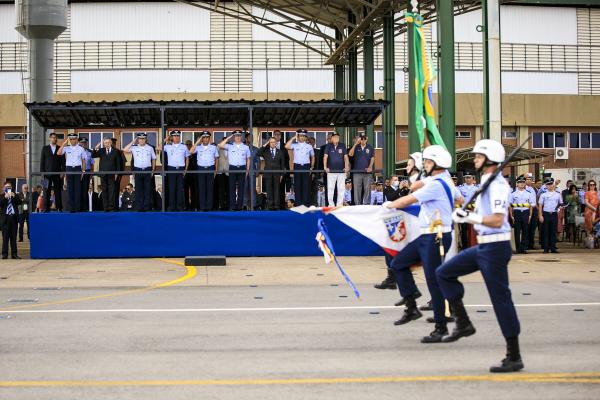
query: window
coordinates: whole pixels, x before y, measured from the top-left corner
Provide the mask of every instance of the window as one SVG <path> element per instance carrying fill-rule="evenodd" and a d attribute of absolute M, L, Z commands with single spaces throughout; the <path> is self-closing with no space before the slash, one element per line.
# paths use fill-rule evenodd
<path fill-rule="evenodd" d="M 233 131 L 214 131 L 213 134 L 214 143 L 218 143 L 222 141 L 226 136 L 230 136 L 232 132 Z"/>
<path fill-rule="evenodd" d="M 471 137 L 471 132 L 469 131 L 456 131 L 455 134 L 455 138 L 458 139 L 470 139 Z"/>
<path fill-rule="evenodd" d="M 4 133 L 4 140 L 9 141 L 22 141 L 27 140 L 27 134 L 25 133 Z"/>
<path fill-rule="evenodd" d="M 377 149 L 382 149 L 384 144 L 384 140 L 383 131 L 375 131 L 375 143 L 374 148 Z"/>
<path fill-rule="evenodd" d="M 88 139 L 89 147 L 90 148 L 94 148 L 96 145 L 101 144 L 102 141 L 107 138 L 113 138 L 113 132 L 79 132 L 79 138 L 84 137 Z"/>
<path fill-rule="evenodd" d="M 135 138 L 138 133 L 145 132 L 147 135 L 147 143 L 156 148 L 157 142 L 157 131 L 135 131 L 133 132 L 121 132 L 121 145 L 123 148 L 129 144 Z"/>
<path fill-rule="evenodd" d="M 400 131 L 400 133 L 399 137 L 402 138 L 408 138 L 409 136 L 408 131 Z"/>
<path fill-rule="evenodd" d="M 576 149 L 587 149 L 591 148 L 596 149 L 600 148 L 600 133 L 578 132 L 569 132 L 569 147 Z"/>
<path fill-rule="evenodd" d="M 502 132 L 502 138 L 505 139 L 513 140 L 517 139 L 517 132 L 512 130 L 507 130 Z"/>
<path fill-rule="evenodd" d="M 186 141 L 191 140 L 193 145 L 200 137 L 202 132 L 198 131 L 182 131 L 181 139 L 181 143 L 185 143 Z"/>
<path fill-rule="evenodd" d="M 540 148 L 549 149 L 557 147 L 566 147 L 566 140 L 565 133 L 561 132 L 533 132 L 533 148 Z"/>

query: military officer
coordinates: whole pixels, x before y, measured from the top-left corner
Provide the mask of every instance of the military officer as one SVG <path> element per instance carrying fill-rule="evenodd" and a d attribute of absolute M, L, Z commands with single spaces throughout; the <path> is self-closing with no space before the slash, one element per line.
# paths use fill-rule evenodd
<path fill-rule="evenodd" d="M 512 192 L 509 199 L 509 208 L 511 217 L 514 222 L 515 246 L 517 254 L 527 254 L 526 250 L 529 242 L 528 233 L 529 225 L 533 215 L 532 212 L 532 208 L 536 201 L 535 195 L 525 189 L 526 183 L 526 178 L 522 175 L 516 179 L 517 188 Z"/>
<path fill-rule="evenodd" d="M 87 173 L 82 176 L 81 185 L 81 207 L 80 211 L 87 211 L 87 205 L 88 191 L 92 175 L 91 174 L 94 165 L 94 161 L 91 150 L 88 147 L 88 139 L 85 137 L 79 137 L 79 144 L 85 151 L 84 155 L 85 159 L 85 167 L 84 171 Z"/>
<path fill-rule="evenodd" d="M 153 178 L 153 173 L 155 169 L 156 157 L 155 151 L 151 146 L 147 144 L 147 133 L 141 132 L 136 135 L 136 138 L 122 150 L 126 153 L 131 153 L 133 156 L 133 170 L 139 172 L 133 176 L 136 184 L 135 197 L 135 203 L 137 211 L 145 212 L 150 211 L 153 198 L 153 193 L 151 181 Z"/>
<path fill-rule="evenodd" d="M 237 211 L 242 210 L 246 178 L 250 165 L 251 152 L 248 146 L 242 142 L 243 131 L 237 129 L 232 135 L 223 139 L 218 145 L 218 147 L 227 151 L 229 164 L 229 200 L 230 210 Z M 227 143 L 233 138 L 233 143 Z"/>
<path fill-rule="evenodd" d="M 465 200 L 466 203 L 468 203 L 473 195 L 479 188 L 475 182 L 475 178 L 474 174 L 470 171 L 466 171 L 463 175 L 464 183 L 458 186 L 458 189 Z M 460 227 L 461 249 L 465 249 L 469 247 L 468 238 L 468 234 L 469 224 L 461 224 Z"/>
<path fill-rule="evenodd" d="M 562 198 L 560 193 L 555 190 L 555 183 L 554 179 L 550 177 L 545 180 L 546 191 L 539 196 L 538 215 L 539 221 L 542 225 L 541 234 L 544 253 L 552 252 L 553 253 L 558 253 L 556 246 L 556 240 L 558 217 L 558 212 L 559 208 L 562 203 Z"/>
<path fill-rule="evenodd" d="M 79 174 L 67 174 L 67 187 L 70 210 L 72 213 L 80 211 L 81 205 L 81 188 L 82 176 L 81 172 L 85 170 L 86 164 L 86 157 L 87 151 L 78 144 L 78 134 L 72 133 L 68 135 L 68 139 L 63 142 L 57 153 L 60 156 L 64 154 L 65 156 L 66 172 L 79 172 Z"/>
<path fill-rule="evenodd" d="M 295 136 L 289 139 L 285 145 L 285 148 L 292 151 L 293 157 L 293 164 L 294 178 L 294 186 L 296 205 L 310 206 L 310 171 L 314 168 L 315 158 L 314 148 L 306 142 L 307 131 L 304 129 L 298 129 Z M 342 195 L 342 190 L 344 186 L 338 186 L 339 200 L 337 205 L 342 205 L 343 200 Z"/>
<path fill-rule="evenodd" d="M 181 132 L 177 129 L 170 132 L 167 144 L 163 145 L 163 150 L 167 157 L 167 171 L 175 171 L 175 173 L 169 174 L 167 181 L 168 185 L 168 211 L 184 211 L 184 196 L 183 179 L 188 166 L 190 153 L 186 146 L 181 143 Z"/>
<path fill-rule="evenodd" d="M 190 150 L 191 154 L 196 154 L 198 175 L 197 179 L 198 199 L 198 208 L 202 211 L 212 211 L 214 194 L 213 190 L 216 171 L 218 167 L 219 155 L 217 146 L 210 144 L 211 134 L 207 131 L 203 131 L 200 137 Z"/>

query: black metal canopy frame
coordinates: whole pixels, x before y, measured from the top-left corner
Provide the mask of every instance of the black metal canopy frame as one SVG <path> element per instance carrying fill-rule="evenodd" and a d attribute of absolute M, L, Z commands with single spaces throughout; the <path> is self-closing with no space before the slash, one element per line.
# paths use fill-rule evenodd
<path fill-rule="evenodd" d="M 380 100 L 352 101 L 322 100 L 318 101 L 298 101 L 286 100 L 264 101 L 230 100 L 202 101 L 160 101 L 149 100 L 145 101 L 57 102 L 31 103 L 25 104 L 29 111 L 29 127 L 34 119 L 45 129 L 78 129 L 127 128 L 131 129 L 150 128 L 160 128 L 162 138 L 166 137 L 168 128 L 219 127 L 241 127 L 248 130 L 252 138 L 253 126 L 266 128 L 289 127 L 307 128 L 326 127 L 364 127 L 373 124 L 390 102 Z M 33 172 L 33 166 L 29 156 L 29 183 L 33 176 L 41 176 L 41 172 Z M 160 174 L 163 180 L 167 174 L 176 172 L 164 170 L 164 164 Z M 137 171 L 115 172 L 115 174 L 135 175 Z M 255 176 L 253 163 L 250 163 L 250 175 Z M 29 140 L 29 155 L 33 151 Z M 209 171 L 191 171 L 194 173 L 213 172 Z M 163 197 L 163 212 L 165 206 Z"/>

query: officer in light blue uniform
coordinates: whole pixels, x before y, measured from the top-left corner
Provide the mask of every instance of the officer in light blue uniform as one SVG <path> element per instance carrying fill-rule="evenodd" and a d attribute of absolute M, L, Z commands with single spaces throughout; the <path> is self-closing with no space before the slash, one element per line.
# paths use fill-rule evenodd
<path fill-rule="evenodd" d="M 207 131 L 203 131 L 200 137 L 190 150 L 191 154 L 197 154 L 197 170 L 200 171 L 197 178 L 198 182 L 198 196 L 199 200 L 198 208 L 202 211 L 212 211 L 214 194 L 213 190 L 216 171 L 218 167 L 219 155 L 217 146 L 210 144 L 211 134 Z"/>
<path fill-rule="evenodd" d="M 420 236 L 409 244 L 392 260 L 391 265 L 402 299 L 397 305 L 406 305 L 403 317 L 393 324 L 401 325 L 417 319 L 423 316 L 416 306 L 416 300 L 420 295 L 411 272 L 410 267 L 421 261 L 424 269 L 427 285 L 431 295 L 431 301 L 434 314 L 435 330 L 421 339 L 421 343 L 438 343 L 448 334 L 444 298 L 438 284 L 435 271 L 442 262 L 442 255 L 439 247 L 443 247 L 443 255 L 447 253 L 452 241 L 452 216 L 455 200 L 461 197 L 446 169 L 452 166 L 452 156 L 442 146 L 435 145 L 425 148 L 422 155 L 424 171 L 431 177 L 425 181 L 424 186 L 411 194 L 400 198 L 392 202 L 385 202 L 384 206 L 390 208 L 403 208 L 414 203 L 419 202 L 421 206 L 419 216 Z M 442 231 L 441 243 L 437 238 L 438 229 Z"/>
<path fill-rule="evenodd" d="M 82 198 L 81 194 L 82 190 L 81 186 L 82 178 L 81 172 L 86 168 L 86 150 L 78 144 L 78 135 L 73 133 L 70 134 L 68 134 L 68 139 L 63 142 L 57 153 L 60 156 L 64 154 L 65 158 L 66 172 L 79 172 L 79 174 L 67 174 L 67 189 L 68 193 L 70 210 L 72 213 L 80 211 Z M 70 146 L 66 146 L 68 142 Z"/>
<path fill-rule="evenodd" d="M 507 356 L 501 363 L 490 368 L 490 372 L 513 372 L 524 368 L 520 353 L 518 337 L 520 332 L 520 325 L 511 296 L 508 277 L 508 264 L 512 256 L 511 241 L 511 229 L 508 219 L 508 204 L 510 189 L 508 183 L 502 175 L 498 174 L 485 192 L 478 197 L 475 204 L 475 211 L 456 209 L 452 215 L 455 222 L 474 224 L 477 232 L 478 245 L 466 249 L 440 266 L 436 272 L 444 297 L 448 300 L 456 318 L 456 326 L 451 335 L 444 338 L 442 342 L 452 342 L 475 333 L 475 329 L 468 316 L 463 302 L 464 288 L 458 278 L 480 270 L 484 279 L 498 321 L 507 345 Z M 473 149 L 475 156 L 474 163 L 477 170 L 483 174 L 481 180 L 482 186 L 505 159 L 505 148 L 497 141 L 486 139 L 478 142 Z"/>
<path fill-rule="evenodd" d="M 178 129 L 170 132 L 168 142 L 164 145 L 163 150 L 167 157 L 167 171 L 175 171 L 175 173 L 168 174 L 167 180 L 168 186 L 168 211 L 184 211 L 184 192 L 183 179 L 188 166 L 190 153 L 185 144 L 181 143 L 181 133 Z"/>
<path fill-rule="evenodd" d="M 88 139 L 85 137 L 79 137 L 79 144 L 85 151 L 84 155 L 85 159 L 85 170 L 86 174 L 82 176 L 81 185 L 81 207 L 80 211 L 86 211 L 87 195 L 91 178 L 91 173 L 93 169 L 94 164 L 94 160 L 92 156 L 91 150 L 88 149 Z"/>
<path fill-rule="evenodd" d="M 383 185 L 381 181 L 376 182 L 376 189 L 375 191 L 371 191 L 371 200 L 370 204 L 373 205 L 382 205 L 384 202 Z"/>
<path fill-rule="evenodd" d="M 141 132 L 136 135 L 136 138 L 123 149 L 124 152 L 133 154 L 133 170 L 137 172 L 134 177 L 136 186 L 135 197 L 135 203 L 137 211 L 143 212 L 150 211 L 153 198 L 153 187 L 152 185 L 153 173 L 155 169 L 156 155 L 154 148 L 147 143 L 147 133 Z M 137 142 L 137 146 L 133 144 Z"/>
<path fill-rule="evenodd" d="M 465 200 L 465 203 L 468 203 L 473 195 L 479 188 L 475 181 L 475 175 L 470 171 L 466 171 L 463 175 L 464 183 L 458 186 L 458 189 L 462 196 Z M 469 247 L 468 240 L 468 224 L 459 224 L 460 230 L 461 248 L 465 249 Z"/>
<path fill-rule="evenodd" d="M 532 213 L 532 217 L 529 224 L 528 229 L 528 243 L 527 250 L 534 250 L 535 248 L 534 244 L 535 232 L 538 226 L 538 217 L 537 219 L 538 211 L 537 204 L 538 194 L 536 188 L 532 185 L 536 182 L 532 173 L 527 173 L 525 177 L 526 187 L 525 185 L 525 190 L 531 194 L 535 200 L 533 204 Z"/>
<path fill-rule="evenodd" d="M 555 190 L 555 183 L 553 178 L 546 178 L 545 185 L 547 191 L 541 194 L 539 198 L 538 210 L 538 215 L 539 221 L 542 225 L 541 234 L 544 253 L 552 252 L 553 253 L 558 253 L 556 246 L 556 240 L 558 220 L 558 211 L 562 203 L 562 197 L 560 193 Z"/>
<path fill-rule="evenodd" d="M 529 242 L 528 233 L 529 224 L 532 217 L 532 207 L 535 205 L 536 201 L 535 195 L 525 189 L 525 177 L 522 175 L 517 178 L 516 182 L 517 188 L 510 194 L 509 201 L 509 208 L 514 224 L 515 246 L 517 253 L 523 254 L 527 254 L 527 247 Z"/>
<path fill-rule="evenodd" d="M 315 160 L 314 148 L 310 144 L 306 142 L 307 130 L 298 128 L 296 136 L 289 139 L 284 147 L 288 150 L 292 150 L 293 156 L 294 186 L 296 205 L 310 206 L 310 175 L 309 171 L 313 169 Z M 293 143 L 295 139 L 297 143 Z M 343 196 L 340 192 L 339 196 Z"/>
<path fill-rule="evenodd" d="M 249 147 L 242 142 L 243 131 L 237 130 L 230 136 L 225 138 L 219 143 L 218 147 L 227 151 L 229 164 L 229 198 L 230 210 L 235 211 L 241 211 L 243 204 L 243 196 L 245 188 L 245 183 L 249 168 L 251 155 Z M 233 137 L 234 143 L 228 143 Z"/>

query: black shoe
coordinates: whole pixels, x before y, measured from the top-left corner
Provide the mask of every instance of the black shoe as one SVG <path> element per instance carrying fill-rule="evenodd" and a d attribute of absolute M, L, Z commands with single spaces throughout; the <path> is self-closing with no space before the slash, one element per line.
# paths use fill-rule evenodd
<path fill-rule="evenodd" d="M 559 254 L 560 252 L 556 249 L 552 250 L 551 249 L 551 253 Z"/>
<path fill-rule="evenodd" d="M 18 242 L 23 242 L 23 239 L 19 239 Z"/>
<path fill-rule="evenodd" d="M 546 254 L 550 252 L 548 250 L 544 250 L 543 253 Z"/>
<path fill-rule="evenodd" d="M 392 277 L 388 277 L 381 282 L 382 283 L 376 284 L 374 286 L 374 288 L 379 289 L 396 289 L 397 287 L 395 280 Z"/>
<path fill-rule="evenodd" d="M 442 341 L 446 343 L 456 341 L 462 337 L 467 337 L 472 335 L 476 333 L 476 330 L 473 325 L 469 322 L 468 324 L 461 327 L 457 325 L 453 330 L 451 334 L 445 337 Z"/>
<path fill-rule="evenodd" d="M 6 259 L 9 257 L 6 255 L 2 255 L 2 259 Z"/>
<path fill-rule="evenodd" d="M 11 258 L 14 259 L 21 259 L 21 257 L 17 255 L 12 255 Z"/>
<path fill-rule="evenodd" d="M 416 308 L 406 308 L 402 317 L 402 318 L 394 322 L 394 325 L 399 326 L 397 325 L 402 325 L 418 319 L 422 317 L 422 313 Z"/>
<path fill-rule="evenodd" d="M 399 300 L 399 301 L 395 303 L 395 306 L 404 306 L 408 300 L 408 297 L 406 297 Z M 419 290 L 412 295 L 412 298 L 416 300 L 417 299 L 421 297 L 422 295 Z"/>
<path fill-rule="evenodd" d="M 529 253 L 525 250 L 521 251 L 521 254 L 527 254 Z"/>
<path fill-rule="evenodd" d="M 528 246 L 528 250 L 536 250 L 538 249 L 534 246 Z"/>
<path fill-rule="evenodd" d="M 524 365 L 520 357 L 516 360 L 512 360 L 507 357 L 501 361 L 501 364 L 490 367 L 490 373 L 504 373 L 515 372 L 520 370 L 524 368 Z"/>
<path fill-rule="evenodd" d="M 446 323 L 450 323 L 455 322 L 455 318 L 451 316 L 452 317 L 445 317 L 445 321 Z M 427 323 L 436 323 L 434 317 L 428 317 L 426 320 Z"/>
<path fill-rule="evenodd" d="M 431 304 L 431 300 L 429 301 L 428 301 L 426 305 L 419 306 L 419 310 L 424 311 L 432 311 L 433 309 Z"/>
<path fill-rule="evenodd" d="M 421 339 L 421 343 L 440 343 L 442 342 L 444 337 L 448 336 L 448 331 L 445 323 L 439 324 L 439 322 L 436 326 L 435 330 L 431 332 L 429 336 L 426 336 Z"/>

